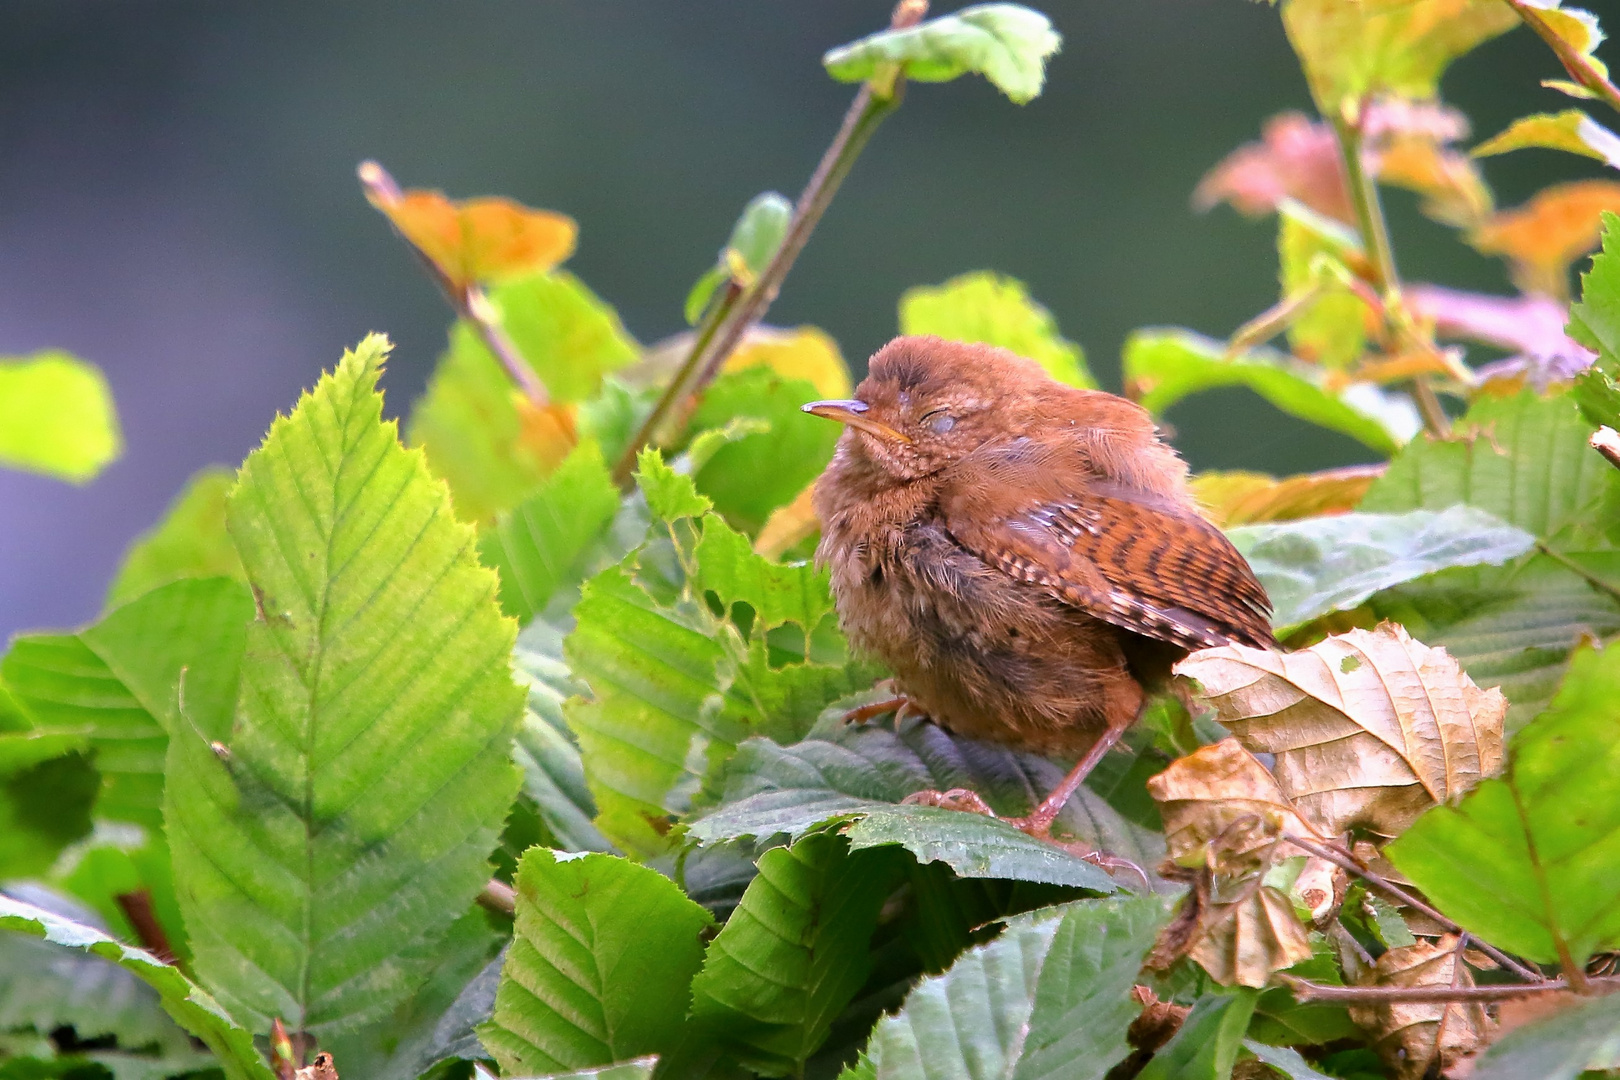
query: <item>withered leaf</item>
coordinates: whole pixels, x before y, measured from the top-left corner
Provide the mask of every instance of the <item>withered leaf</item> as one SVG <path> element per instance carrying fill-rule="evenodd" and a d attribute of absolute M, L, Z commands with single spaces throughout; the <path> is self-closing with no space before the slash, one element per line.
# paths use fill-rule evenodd
<path fill-rule="evenodd" d="M 1307 930 L 1300 921 L 1288 897 L 1272 886 L 1259 886 L 1231 903 L 1212 905 L 1188 954 L 1221 984 L 1263 988 L 1271 974 L 1310 959 L 1313 954 Z"/>
<path fill-rule="evenodd" d="M 1480 690 L 1445 651 L 1417 643 L 1398 625 L 1384 624 L 1373 630 L 1354 629 L 1292 654 L 1232 645 L 1196 652 L 1176 666 L 1176 672 L 1198 681 L 1221 721 L 1250 751 L 1276 754 L 1275 779 L 1281 794 L 1324 835 L 1335 835 L 1357 824 L 1384 835 L 1397 835 L 1429 806 L 1457 798 L 1483 777 L 1498 773 L 1502 763 L 1502 727 L 1507 705 L 1499 689 Z"/>
<path fill-rule="evenodd" d="M 1170 857 L 1185 866 L 1200 867 L 1216 861 L 1223 872 L 1234 872 L 1248 858 L 1252 869 L 1262 869 L 1271 861 L 1268 852 L 1281 832 L 1311 837 L 1319 835 L 1299 814 L 1270 771 L 1235 739 L 1225 739 L 1179 759 L 1146 782 L 1148 792 L 1160 805 Z"/>
<path fill-rule="evenodd" d="M 1352 1020 L 1372 1034 L 1374 1047 L 1389 1066 L 1396 1080 L 1413 1080 L 1426 1074 L 1438 1056 L 1442 1072 L 1489 1042 L 1494 1028 L 1480 1003 L 1387 1002 L 1352 1004 L 1349 1009 Z M 1471 973 L 1461 959 L 1454 934 L 1433 943 L 1423 941 L 1384 952 L 1362 983 L 1366 985 L 1397 987 L 1472 987 L 1474 983 Z"/>

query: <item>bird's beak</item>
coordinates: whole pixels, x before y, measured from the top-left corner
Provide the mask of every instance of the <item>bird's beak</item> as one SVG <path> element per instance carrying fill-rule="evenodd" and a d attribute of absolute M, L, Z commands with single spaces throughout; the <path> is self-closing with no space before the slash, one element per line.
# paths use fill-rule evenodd
<path fill-rule="evenodd" d="M 887 441 L 908 443 L 912 441 L 908 436 L 867 415 L 870 408 L 864 401 L 851 399 L 814 401 L 801 406 L 804 412 L 836 421 L 862 430 Z"/>

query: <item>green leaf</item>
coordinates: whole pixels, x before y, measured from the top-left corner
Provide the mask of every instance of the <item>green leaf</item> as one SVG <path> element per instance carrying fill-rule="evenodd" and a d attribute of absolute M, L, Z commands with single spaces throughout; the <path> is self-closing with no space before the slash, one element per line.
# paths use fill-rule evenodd
<path fill-rule="evenodd" d="M 576 1070 L 539 1077 L 534 1080 L 651 1080 L 657 1061 L 657 1057 L 646 1057 L 632 1061 L 620 1063 L 599 1068 Z"/>
<path fill-rule="evenodd" d="M 1377 592 L 1450 567 L 1505 563 L 1531 550 L 1535 537 L 1476 508 L 1458 505 L 1439 512 L 1418 510 L 1400 514 L 1355 513 L 1233 528 L 1227 534 L 1265 586 L 1275 607 L 1273 622 L 1280 633 L 1333 611 L 1353 609 Z"/>
<path fill-rule="evenodd" d="M 463 519 L 485 521 L 521 502 L 575 444 L 571 404 L 592 397 L 607 373 L 631 363 L 640 353 L 612 310 L 569 273 L 556 271 L 500 285 L 489 296 L 518 352 L 546 385 L 553 404 L 540 409 L 523 398 L 502 366 L 471 326 L 459 321 L 451 330 L 449 348 L 430 380 L 426 394 L 414 406 L 408 429 L 409 441 L 425 448 L 432 471 L 450 484 L 457 512 Z"/>
<path fill-rule="evenodd" d="M 759 859 L 758 872 L 720 934 L 709 946 L 702 970 L 692 982 L 692 1019 L 731 1046 L 731 1053 L 742 1065 L 766 1076 L 802 1075 L 804 1064 L 826 1038 L 833 1021 L 865 982 L 873 964 L 868 947 L 880 910 L 899 880 L 902 867 L 888 852 L 850 852 L 845 840 L 824 833 L 806 836 L 791 847 L 772 848 Z"/>
<path fill-rule="evenodd" d="M 786 377 L 764 364 L 722 374 L 706 390 L 692 421 L 693 430 L 721 428 L 738 417 L 761 420 L 768 428 L 721 444 L 693 474 L 698 490 L 712 499 L 716 510 L 736 527 L 751 534 L 757 532 L 773 509 L 788 503 L 819 474 L 830 460 L 840 432 L 838 426 L 802 412 L 801 406 L 822 396 L 808 380 Z"/>
<path fill-rule="evenodd" d="M 1141 1009 L 1128 995 L 1165 915 L 1164 900 L 1148 896 L 1115 900 L 1083 900 L 1009 919 L 1004 932 L 990 943 L 966 952 L 945 974 L 924 980 L 910 993 L 900 1013 L 880 1019 L 860 1063 L 849 1075 L 877 1080 L 1001 1080 L 1100 1080 L 1126 1052 L 1125 1030 Z"/>
<path fill-rule="evenodd" d="M 1620 726 L 1613 705 L 1620 690 L 1620 649 L 1577 653 L 1553 706 L 1512 739 L 1510 764 L 1504 778 L 1483 781 L 1459 805 L 1434 807 L 1385 849 L 1398 868 L 1442 911 L 1466 929 L 1506 950 L 1535 961 L 1580 968 L 1593 953 L 1620 945 L 1620 899 L 1612 885 L 1620 876 Z"/>
<path fill-rule="evenodd" d="M 0 881 L 39 876 L 49 869 L 63 849 L 91 832 L 91 809 L 100 782 L 89 755 L 83 752 L 84 740 L 79 734 L 54 731 L 0 733 Z"/>
<path fill-rule="evenodd" d="M 169 746 L 165 807 L 178 891 L 199 975 L 238 1016 L 261 1032 L 279 1015 L 293 1031 L 334 1034 L 388 1014 L 426 978 L 431 946 L 465 911 L 488 878 L 488 860 L 518 785 L 510 741 L 524 698 L 510 671 L 514 626 L 498 613 L 495 574 L 476 565 L 473 530 L 454 521 L 444 486 L 430 477 L 420 454 L 401 447 L 375 388 L 388 345 L 374 335 L 344 357 L 248 457 L 228 505 L 228 524 L 258 601 L 258 618 L 250 625 L 234 724 L 227 730 L 179 729 Z"/>
<path fill-rule="evenodd" d="M 1480 1080 L 1572 1080 L 1586 1071 L 1620 1069 L 1620 996 L 1610 995 L 1579 1002 L 1510 1031 L 1491 1044 L 1477 1060 L 1471 1076 Z"/>
<path fill-rule="evenodd" d="M 529 701 L 524 720 L 516 734 L 514 756 L 524 774 L 523 793 L 534 802 L 540 817 L 558 846 L 568 850 L 610 850 L 612 846 L 592 822 L 597 809 L 586 782 L 580 751 L 563 713 L 566 699 L 586 692 L 588 687 L 574 678 L 563 656 L 563 635 L 543 620 L 536 620 L 520 633 L 513 660 L 520 677 L 528 679 Z"/>
<path fill-rule="evenodd" d="M 538 488 L 510 512 L 499 514 L 495 524 L 480 532 L 481 561 L 499 571 L 501 608 L 524 625 L 533 620 L 562 586 L 576 583 L 583 577 L 585 557 L 604 535 L 619 509 L 620 494 L 594 441 L 581 443 Z"/>
<path fill-rule="evenodd" d="M 1439 78 L 1454 59 L 1519 24 L 1515 12 L 1497 0 L 1399 0 L 1395 2 L 1345 3 L 1340 0 L 1283 0 L 1283 18 L 1288 37 L 1303 66 L 1319 111 L 1326 117 L 1337 116 L 1355 103 L 1383 95 L 1426 100 L 1437 96 Z"/>
<path fill-rule="evenodd" d="M 822 61 L 833 78 L 846 82 L 885 81 L 887 72 L 897 69 L 908 79 L 921 82 L 947 82 L 967 73 L 980 73 L 1014 102 L 1023 105 L 1039 95 L 1044 84 L 1046 59 L 1058 51 L 1062 40 L 1045 15 L 1016 3 L 978 4 L 906 29 L 882 31 L 827 52 Z"/>
<path fill-rule="evenodd" d="M 1325 280 L 1317 265 L 1320 258 L 1328 258 L 1340 263 L 1354 256 L 1364 257 L 1355 235 L 1337 221 L 1319 214 L 1289 199 L 1278 207 L 1278 251 L 1283 297 L 1297 296 L 1313 287 L 1320 295 L 1296 314 L 1288 326 L 1288 340 L 1295 357 L 1333 369 L 1345 369 L 1360 358 L 1365 349 L 1368 307 L 1345 282 Z"/>
<path fill-rule="evenodd" d="M 1603 637 L 1620 630 L 1620 574 L 1614 537 L 1603 530 L 1620 495 L 1620 474 L 1586 445 L 1591 430 L 1568 395 L 1543 397 L 1527 389 L 1513 398 L 1481 398 L 1457 424 L 1450 440 L 1416 439 L 1396 458 L 1360 503 L 1364 512 L 1394 512 L 1464 505 L 1477 507 L 1537 537 L 1539 552 L 1499 568 L 1452 570 L 1375 597 L 1372 606 L 1377 615 L 1403 622 L 1413 635 L 1433 646 L 1444 646 L 1481 686 L 1500 685 L 1510 704 L 1507 727 L 1514 731 L 1540 710 L 1556 688 L 1571 649 L 1586 635 Z"/>
<path fill-rule="evenodd" d="M 959 341 L 994 345 L 1038 362 L 1054 379 L 1074 386 L 1096 388 L 1079 346 L 1062 337 L 1050 311 L 1032 299 L 1022 282 L 987 270 L 958 276 L 937 287 L 912 287 L 901 298 L 898 312 L 901 334 L 928 334 Z"/>
<path fill-rule="evenodd" d="M 189 1039 L 166 1015 L 157 993 L 125 969 L 93 955 L 70 952 L 34 937 L 10 933 L 0 934 L 0 1033 L 30 1028 L 44 1036 L 65 1025 L 72 1025 L 77 1039 L 87 1042 L 111 1035 L 125 1049 L 153 1047 L 165 1055 L 189 1050 Z M 17 899 L 98 931 L 93 913 L 58 895 L 36 886 L 14 884 L 7 889 Z"/>
<path fill-rule="evenodd" d="M 124 941 L 141 939 L 120 903 L 119 896 L 144 892 L 150 898 L 151 908 L 167 938 L 170 950 L 182 966 L 189 969 L 190 953 L 173 885 L 170 855 L 161 829 L 131 828 L 101 821 L 90 838 L 65 852 L 52 869 L 48 884 L 92 908 L 99 919 L 98 925 Z"/>
<path fill-rule="evenodd" d="M 221 738 L 234 708 L 239 666 L 254 605 L 245 585 L 229 578 L 187 578 L 157 588 L 105 615 L 97 624 L 72 635 L 32 635 L 16 639 L 0 666 L 0 673 L 19 702 L 44 726 L 82 731 L 94 753 L 102 781 L 96 811 L 99 817 L 161 828 L 163 773 L 169 729 L 194 726 Z"/>
<path fill-rule="evenodd" d="M 1602 217 L 1602 249 L 1583 276 L 1581 301 L 1572 307 L 1568 333 L 1578 341 L 1592 349 L 1600 351 L 1612 375 L 1614 363 L 1620 362 L 1620 216 L 1606 211 Z"/>
<path fill-rule="evenodd" d="M 45 350 L 26 357 L 0 358 L 0 464 L 77 483 L 89 481 L 122 452 L 122 439 L 110 391 L 101 370 L 60 350 Z"/>
<path fill-rule="evenodd" d="M 228 1080 L 274 1080 L 274 1075 L 254 1046 L 250 1032 L 235 1024 L 214 999 L 176 969 L 141 950 L 126 946 L 94 929 L 57 916 L 46 910 L 0 895 L 0 927 L 46 939 L 56 945 L 80 949 L 115 963 L 153 987 L 159 994 L 165 1009 L 177 1023 L 203 1042 L 218 1058 Z"/>
<path fill-rule="evenodd" d="M 515 937 L 504 966 L 493 1018 L 479 1033 L 506 1075 L 526 1076 L 552 1071 L 590 1068 L 673 1048 L 683 1024 L 689 986 L 702 961 L 701 934 L 713 924 L 709 915 L 658 872 L 606 854 L 561 855 L 536 847 L 524 855 L 516 878 L 517 906 Z"/>
<path fill-rule="evenodd" d="M 664 462 L 662 455 L 655 449 L 647 448 L 640 451 L 636 480 L 653 513 L 668 523 L 687 517 L 699 517 L 714 507 L 711 500 L 698 494 L 690 478 L 678 474 Z"/>
<path fill-rule="evenodd" d="M 1140 405 L 1157 414 L 1189 395 L 1224 386 L 1246 386 L 1285 413 L 1348 436 L 1383 454 L 1390 454 L 1414 435 L 1422 425 L 1406 399 L 1388 396 L 1371 384 L 1357 384 L 1353 393 L 1334 394 L 1321 385 L 1322 371 L 1261 349 L 1227 360 L 1222 344 L 1186 331 L 1143 330 L 1132 334 L 1126 343 L 1123 364 L 1125 383 L 1136 388 Z"/>
<path fill-rule="evenodd" d="M 1227 1080 L 1231 1075 L 1259 994 L 1256 990 L 1240 988 L 1236 992 L 1206 995 L 1198 1000 L 1175 1036 L 1159 1050 L 1138 1075 L 1139 1080 Z"/>
<path fill-rule="evenodd" d="M 689 325 L 696 325 L 701 319 L 716 289 L 733 278 L 732 263 L 737 260 L 745 272 L 757 279 L 774 257 L 784 238 L 793 214 L 793 203 L 778 192 L 768 191 L 755 196 L 743 209 L 716 264 L 700 278 L 687 297 L 683 313 Z M 743 280 L 739 285 L 750 286 L 752 282 Z"/>
<path fill-rule="evenodd" d="M 931 724 L 914 724 L 899 734 L 878 725 L 846 725 L 839 718 L 852 702 L 831 705 L 815 737 L 785 748 L 762 738 L 746 741 L 727 767 L 721 804 L 689 824 L 691 836 L 704 843 L 784 835 L 795 838 L 830 822 L 853 821 L 845 830 L 856 849 L 899 843 L 924 862 L 941 860 L 961 876 L 1007 878 L 1112 891 L 1118 886 L 1095 866 L 1058 847 L 1034 839 L 1002 821 L 975 814 L 924 806 L 901 805 L 902 799 L 921 790 L 975 789 L 1001 815 L 1023 813 L 1061 778 L 1063 770 L 1042 758 L 952 736 Z M 1058 818 L 1058 832 L 1070 831 L 1080 842 L 1151 868 L 1162 856 L 1162 839 L 1121 819 L 1100 797 L 1083 787 Z"/>
<path fill-rule="evenodd" d="M 1620 137 L 1599 124 L 1579 109 L 1569 109 L 1556 114 L 1538 113 L 1515 120 L 1502 132 L 1472 149 L 1472 156 L 1481 157 L 1532 147 L 1562 150 L 1603 161 L 1620 169 Z"/>
<path fill-rule="evenodd" d="M 1297 1051 L 1287 1047 L 1272 1046 L 1249 1039 L 1244 1041 L 1243 1048 L 1273 1070 L 1289 1080 L 1333 1080 L 1325 1074 L 1312 1067 Z"/>
<path fill-rule="evenodd" d="M 212 466 L 196 472 L 165 512 L 163 519 L 135 540 L 108 590 L 107 607 L 114 608 L 177 578 L 223 576 L 243 579 L 241 565 L 225 527 L 225 500 L 235 476 L 230 470 Z"/>

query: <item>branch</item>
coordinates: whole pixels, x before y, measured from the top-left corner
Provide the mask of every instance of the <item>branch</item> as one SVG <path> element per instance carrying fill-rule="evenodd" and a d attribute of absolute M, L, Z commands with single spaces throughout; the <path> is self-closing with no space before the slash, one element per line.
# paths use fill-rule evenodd
<path fill-rule="evenodd" d="M 1450 931 L 1459 934 L 1466 933 L 1462 928 L 1413 894 L 1366 867 L 1353 857 L 1335 848 L 1297 837 L 1291 834 L 1284 834 L 1283 839 L 1301 849 L 1324 859 L 1358 876 L 1391 899 L 1426 915 Z M 1475 945 L 1499 964 L 1525 980 L 1538 983 L 1546 982 L 1546 976 L 1528 967 L 1486 942 L 1474 937 Z"/>
<path fill-rule="evenodd" d="M 863 85 L 847 111 L 839 129 L 799 197 L 781 245 L 753 285 L 745 290 L 729 311 L 718 313 L 714 331 L 706 341 L 701 331 L 680 371 L 693 373 L 685 386 L 678 375 L 665 389 L 653 412 L 660 425 L 671 415 L 674 426 L 681 427 L 689 420 L 699 395 L 711 383 L 731 353 L 769 309 L 787 275 L 855 161 L 880 122 L 900 104 L 904 80 L 897 78 L 888 93 L 879 94 L 870 83 Z M 927 13 L 927 0 L 899 0 L 890 19 L 892 29 L 915 25 Z M 614 473 L 623 483 L 633 470 L 636 456 L 653 432 L 645 423 L 619 460 Z"/>
<path fill-rule="evenodd" d="M 1615 109 L 1620 112 L 1620 89 L 1593 66 L 1590 59 L 1580 53 L 1551 27 L 1536 8 L 1521 0 L 1505 0 L 1528 26 L 1549 45 L 1566 71 L 1575 82 Z"/>
<path fill-rule="evenodd" d="M 1610 582 L 1598 576 L 1577 562 L 1553 548 L 1544 541 L 1538 539 L 1535 543 L 1536 550 L 1552 559 L 1582 578 L 1591 586 L 1620 600 L 1620 589 Z"/>
<path fill-rule="evenodd" d="M 1620 469 L 1620 432 L 1606 426 L 1602 426 L 1590 438 L 1589 445 L 1598 452 L 1613 466 Z"/>
<path fill-rule="evenodd" d="M 410 244 L 411 250 L 428 275 L 437 285 L 458 316 L 468 322 L 532 404 L 543 407 L 550 400 L 546 388 L 500 324 L 499 315 L 479 285 L 475 283 L 460 287 L 414 245 Z M 392 205 L 403 199 L 403 193 L 394 179 L 379 163 L 367 160 L 358 167 L 358 176 L 369 197 L 381 205 Z"/>
<path fill-rule="evenodd" d="M 134 931 L 142 947 L 166 964 L 175 965 L 175 955 L 166 933 L 156 914 L 150 890 L 142 888 L 133 891 L 115 894 L 114 899 Z"/>
<path fill-rule="evenodd" d="M 1400 299 L 1401 288 L 1386 221 L 1381 206 L 1375 180 L 1367 173 L 1362 160 L 1362 138 L 1360 128 L 1341 115 L 1334 115 L 1332 123 L 1339 142 L 1349 188 L 1357 216 L 1358 228 L 1370 259 L 1376 279 L 1373 284 L 1383 293 L 1386 324 L 1394 329 L 1400 318 L 1392 317 L 1392 308 L 1404 313 L 1405 308 Z M 1449 434 L 1450 423 L 1426 376 L 1416 375 L 1412 382 L 1414 397 L 1426 429 L 1437 438 Z M 1420 342 L 1419 346 L 1438 352 L 1433 342 Z"/>
<path fill-rule="evenodd" d="M 1570 990 L 1566 980 L 1556 979 L 1529 985 L 1522 984 L 1463 987 L 1350 987 L 1320 984 L 1286 975 L 1278 975 L 1279 979 L 1291 990 L 1297 1002 L 1411 1002 L 1418 1003 L 1485 1002 L 1504 1000 L 1538 994 Z M 1591 985 L 1620 987 L 1620 976 L 1587 980 Z"/>
<path fill-rule="evenodd" d="M 497 879 L 491 879 L 478 894 L 477 901 L 480 905 L 491 911 L 509 916 L 515 915 L 515 892 L 512 887 Z"/>

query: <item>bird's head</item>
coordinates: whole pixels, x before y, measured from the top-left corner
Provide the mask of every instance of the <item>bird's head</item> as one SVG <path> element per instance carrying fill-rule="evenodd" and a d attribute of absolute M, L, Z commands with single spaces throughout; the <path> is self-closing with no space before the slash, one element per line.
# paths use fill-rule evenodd
<path fill-rule="evenodd" d="M 844 444 L 899 480 L 911 480 L 937 472 L 992 441 L 1016 435 L 1024 410 L 1020 404 L 1053 383 L 1038 365 L 1001 349 L 925 336 L 901 336 L 891 341 L 871 357 L 867 377 L 856 387 L 854 399 L 817 401 L 803 405 L 803 411 L 843 423 L 849 429 Z"/>

